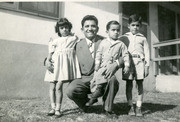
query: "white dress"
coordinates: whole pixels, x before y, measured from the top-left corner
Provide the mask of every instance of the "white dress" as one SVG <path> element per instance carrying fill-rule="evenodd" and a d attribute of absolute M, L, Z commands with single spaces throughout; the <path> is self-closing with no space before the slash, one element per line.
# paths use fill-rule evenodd
<path fill-rule="evenodd" d="M 77 78 L 81 78 L 81 74 L 80 72 L 78 60 L 75 52 L 74 48 L 77 42 L 78 38 L 75 36 L 69 36 L 65 37 L 60 37 L 54 40 L 49 43 L 49 52 L 54 52 L 53 56 L 52 57 L 53 62 L 54 60 L 53 66 L 54 64 L 54 73 L 52 73 L 47 70 L 46 73 L 44 81 L 48 81 L 50 82 L 57 81 L 68 80 L 72 80 Z"/>

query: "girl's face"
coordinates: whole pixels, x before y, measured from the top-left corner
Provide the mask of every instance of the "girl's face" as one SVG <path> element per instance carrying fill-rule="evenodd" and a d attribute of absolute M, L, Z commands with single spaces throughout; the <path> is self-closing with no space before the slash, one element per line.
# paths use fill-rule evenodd
<path fill-rule="evenodd" d="M 120 32 L 120 25 L 116 24 L 111 24 L 109 29 L 107 31 L 108 35 L 111 39 L 116 40 L 118 39 Z"/>
<path fill-rule="evenodd" d="M 68 25 L 64 25 L 59 27 L 59 31 L 62 37 L 65 37 L 69 35 L 70 34 L 70 30 Z"/>
<path fill-rule="evenodd" d="M 137 20 L 136 22 L 133 22 L 128 25 L 128 29 L 129 28 L 131 33 L 133 34 L 137 34 L 139 32 L 140 28 L 140 24 Z"/>

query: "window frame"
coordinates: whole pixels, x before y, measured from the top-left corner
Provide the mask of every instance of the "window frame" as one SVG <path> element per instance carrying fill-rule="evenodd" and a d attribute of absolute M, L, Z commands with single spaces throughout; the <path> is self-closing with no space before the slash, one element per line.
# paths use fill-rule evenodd
<path fill-rule="evenodd" d="M 18 12 L 28 14 L 40 17 L 42 17 L 56 20 L 60 17 L 62 13 L 61 12 L 62 6 L 62 2 L 54 2 L 57 3 L 57 13 L 56 17 L 49 14 L 47 15 L 48 14 L 43 14 L 43 12 L 35 11 L 28 11 L 20 9 L 20 2 L 13 2 L 13 4 L 12 5 L 7 2 L 0 2 L 0 9 L 2 9 Z"/>

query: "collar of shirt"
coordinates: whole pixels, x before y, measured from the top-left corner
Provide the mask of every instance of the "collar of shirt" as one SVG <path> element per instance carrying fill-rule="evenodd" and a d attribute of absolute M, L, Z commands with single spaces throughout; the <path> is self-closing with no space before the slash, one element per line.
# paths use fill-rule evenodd
<path fill-rule="evenodd" d="M 130 32 L 128 32 L 124 35 L 136 36 L 143 36 L 144 38 L 144 35 L 140 33 L 134 34 L 134 35 Z"/>
<path fill-rule="evenodd" d="M 108 37 L 107 40 L 108 41 L 112 44 L 110 45 L 113 45 L 120 42 L 118 39 L 115 41 L 111 39 Z"/>
<path fill-rule="evenodd" d="M 87 38 L 85 38 L 87 43 L 87 44 L 92 46 L 95 39 L 95 37 L 92 41 Z"/>

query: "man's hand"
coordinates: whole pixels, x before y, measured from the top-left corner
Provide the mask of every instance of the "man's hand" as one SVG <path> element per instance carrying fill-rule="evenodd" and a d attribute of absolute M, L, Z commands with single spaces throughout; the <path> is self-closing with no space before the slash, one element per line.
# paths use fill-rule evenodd
<path fill-rule="evenodd" d="M 145 66 L 145 74 L 144 74 L 146 78 L 149 74 L 149 66 Z"/>
<path fill-rule="evenodd" d="M 130 67 L 125 66 L 124 70 L 123 68 L 123 73 L 126 74 L 128 73 L 130 69 L 128 68 Z"/>
<path fill-rule="evenodd" d="M 108 79 L 109 79 L 114 75 L 118 68 L 118 64 L 115 62 L 112 63 L 107 65 L 105 73 L 105 78 Z"/>

